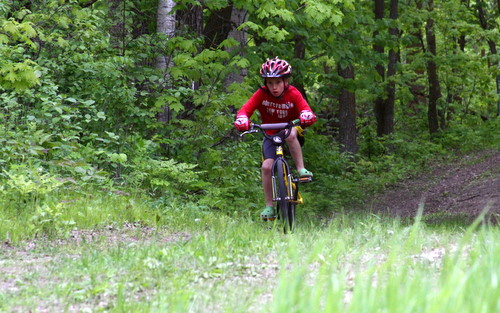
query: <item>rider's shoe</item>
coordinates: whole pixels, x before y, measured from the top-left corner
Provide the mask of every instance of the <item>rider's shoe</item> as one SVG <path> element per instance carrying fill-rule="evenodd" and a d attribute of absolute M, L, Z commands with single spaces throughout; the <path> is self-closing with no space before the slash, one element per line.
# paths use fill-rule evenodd
<path fill-rule="evenodd" d="M 313 173 L 304 168 L 300 170 L 299 173 L 300 178 L 304 178 L 311 177 L 311 178 L 313 177 Z"/>
<path fill-rule="evenodd" d="M 265 208 L 260 215 L 261 218 L 265 221 L 271 221 L 275 220 L 276 217 L 274 209 L 272 206 L 266 206 Z"/>

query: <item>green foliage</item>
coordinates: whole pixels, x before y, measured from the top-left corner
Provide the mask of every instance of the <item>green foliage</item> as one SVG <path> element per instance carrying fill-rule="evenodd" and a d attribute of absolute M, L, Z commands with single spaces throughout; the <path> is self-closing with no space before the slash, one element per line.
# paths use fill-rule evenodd
<path fill-rule="evenodd" d="M 15 230 L 15 225 L 21 223 L 25 233 L 20 237 L 25 238 L 38 234 L 53 236 L 62 235 L 65 230 L 72 226 L 74 222 L 68 220 L 64 220 L 60 211 L 62 203 L 54 203 L 54 196 L 65 190 L 65 186 L 68 181 L 58 178 L 45 171 L 40 164 L 25 164 L 21 165 L 13 165 L 10 169 L 3 172 L 0 176 L 3 183 L 0 189 L 0 209 L 6 225 L 0 236 L 12 236 L 16 237 L 19 235 L 10 233 Z"/>
<path fill-rule="evenodd" d="M 33 27 L 32 23 L 28 22 L 19 23 L 13 19 L 5 20 L 0 19 L 0 90 L 5 89 L 14 89 L 20 91 L 35 86 L 39 84 L 40 70 L 38 64 L 29 59 L 30 51 L 36 50 L 37 46 L 32 39 L 37 36 L 37 32 Z"/>
<path fill-rule="evenodd" d="M 57 179 L 49 173 L 44 173 L 43 167 L 35 165 L 30 166 L 28 165 L 13 165 L 8 171 L 4 171 L 1 176 L 4 178 L 4 184 L 0 187 L 1 203 L 1 207 L 17 210 L 36 207 L 45 201 L 47 196 L 60 188 L 64 183 Z"/>
<path fill-rule="evenodd" d="M 490 121 L 484 122 L 478 117 L 469 117 L 463 124 L 457 125 L 435 138 L 435 141 L 448 148 L 465 152 L 477 150 L 478 148 L 483 149 L 493 149 L 500 150 L 500 132 L 498 131 L 500 128 L 500 119 L 496 118 Z"/>
<path fill-rule="evenodd" d="M 144 190 L 157 197 L 170 197 L 189 198 L 189 196 L 202 191 L 211 185 L 202 180 L 202 172 L 197 170 L 197 165 L 179 162 L 172 159 L 160 158 L 155 158 L 151 157 L 155 150 L 152 142 L 138 138 L 135 144 L 135 152 L 133 158 L 128 162 L 123 162 L 125 169 L 130 169 L 130 171 L 126 176 L 126 183 L 134 189 L 140 190 Z"/>
<path fill-rule="evenodd" d="M 207 165 L 207 169 L 206 179 L 212 182 L 213 186 L 207 190 L 206 196 L 199 200 L 201 203 L 208 207 L 220 209 L 229 212 L 237 212 L 241 213 L 260 208 L 263 204 L 263 199 L 260 175 L 260 163 L 261 159 L 260 150 L 260 140 L 248 139 L 244 141 L 238 140 L 228 144 L 222 149 L 210 149 L 201 155 L 200 162 Z"/>
<path fill-rule="evenodd" d="M 430 56 L 417 45 L 429 13 L 405 2 L 400 5 L 400 18 L 396 24 L 388 19 L 374 20 L 370 1 L 232 1 L 234 7 L 245 11 L 248 19 L 238 28 L 247 32 L 248 44 L 242 45 L 234 38 L 226 38 L 217 48 L 203 49 L 204 39 L 196 29 L 181 28 L 174 37 L 156 33 L 156 0 L 136 0 L 117 3 L 102 1 L 86 6 L 87 2 L 49 0 L 42 2 L 1 2 L 0 11 L 0 118 L 3 122 L 0 132 L 0 181 L 5 199 L 1 202 L 6 208 L 20 210 L 33 217 L 34 227 L 45 233 L 52 227 L 64 229 L 71 220 L 64 217 L 66 207 L 53 200 L 54 195 L 68 188 L 78 192 L 97 186 L 111 192 L 144 194 L 155 208 L 191 207 L 203 211 L 212 209 L 239 214 L 260 209 L 262 202 L 260 171 L 260 138 L 239 140 L 232 126 L 234 114 L 262 82 L 257 69 L 265 58 L 278 55 L 289 60 L 294 68 L 292 83 L 305 87 L 309 101 L 320 121 L 308 131 L 304 153 L 307 166 L 316 174 L 315 183 L 303 187 L 305 206 L 313 214 L 345 209 L 358 204 L 369 194 L 425 166 L 437 155 L 444 155 L 450 149 L 471 149 L 476 146 L 498 148 L 498 121 L 494 118 L 497 99 L 493 77 L 499 73 L 492 64 L 497 61 L 495 55 L 479 53 L 488 50 L 486 38 L 498 43 L 498 29 L 481 29 L 473 12 L 458 1 L 437 1 L 434 13 L 439 56 L 435 59 L 441 79 L 443 99 L 438 106 L 448 129 L 431 138 L 426 132 L 426 103 L 414 103 L 413 86 L 426 93 L 427 77 L 422 73 Z M 373 114 L 373 100 L 384 95 L 388 82 L 374 71 L 375 64 L 386 64 L 386 56 L 372 53 L 374 42 L 398 51 L 402 61 L 394 78 L 397 88 L 394 136 L 377 139 Z M 359 153 L 354 157 L 339 154 L 336 134 L 338 127 L 338 94 L 342 87 L 354 92 L 357 100 Z M 180 15 L 202 10 L 204 17 L 228 6 L 230 2 L 217 0 L 203 2 L 179 1 L 175 9 Z M 336 67 L 355 64 L 355 80 L 340 79 Z M 160 55 L 172 61 L 166 69 L 155 69 L 155 61 Z M 389 37 L 387 28 L 398 25 L 402 38 Z M 231 74 L 247 73 L 242 83 L 229 81 Z M 459 49 L 456 38 L 467 34 L 465 50 Z M 297 54 L 300 46 L 305 48 L 305 56 Z"/>
<path fill-rule="evenodd" d="M 62 212 L 64 204 L 58 203 L 54 205 L 45 204 L 38 208 L 30 220 L 31 226 L 30 232 L 33 232 L 35 235 L 42 234 L 46 235 L 50 238 L 54 238 L 63 235 L 76 224 L 73 220 L 64 220 L 63 214 Z"/>
<path fill-rule="evenodd" d="M 5 62 L 0 63 L 0 86 L 1 86 L 7 89 L 23 90 L 34 86 L 39 84 L 39 71 L 36 70 L 36 64 L 30 60 L 26 60 L 22 62 L 13 63 Z"/>

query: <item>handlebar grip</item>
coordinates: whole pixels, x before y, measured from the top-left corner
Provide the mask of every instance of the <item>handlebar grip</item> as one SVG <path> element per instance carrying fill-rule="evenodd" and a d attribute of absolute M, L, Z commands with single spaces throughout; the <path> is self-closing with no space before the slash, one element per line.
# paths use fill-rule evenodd
<path fill-rule="evenodd" d="M 260 127 L 261 129 L 266 130 L 283 129 L 288 128 L 286 127 L 290 124 L 286 123 L 274 123 L 270 124 L 261 124 Z"/>

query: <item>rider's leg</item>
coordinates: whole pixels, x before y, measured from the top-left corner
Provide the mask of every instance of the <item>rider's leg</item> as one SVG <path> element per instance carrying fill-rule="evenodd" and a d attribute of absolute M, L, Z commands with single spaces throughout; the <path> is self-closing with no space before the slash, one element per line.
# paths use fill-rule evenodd
<path fill-rule="evenodd" d="M 297 131 L 295 128 L 291 128 L 291 133 L 286 140 L 289 150 L 296 167 L 297 171 L 301 171 L 304 167 L 302 149 L 298 140 L 297 135 Z"/>
<path fill-rule="evenodd" d="M 261 170 L 262 174 L 262 182 L 264 191 L 266 207 L 267 206 L 273 207 L 273 203 L 272 184 L 272 168 L 274 160 L 272 159 L 265 159 L 262 164 Z"/>
<path fill-rule="evenodd" d="M 291 133 L 286 140 L 289 150 L 298 172 L 301 177 L 305 177 L 314 176 L 311 172 L 305 169 L 304 164 L 302 150 L 300 143 L 298 139 L 298 133 L 296 129 L 292 128 Z"/>

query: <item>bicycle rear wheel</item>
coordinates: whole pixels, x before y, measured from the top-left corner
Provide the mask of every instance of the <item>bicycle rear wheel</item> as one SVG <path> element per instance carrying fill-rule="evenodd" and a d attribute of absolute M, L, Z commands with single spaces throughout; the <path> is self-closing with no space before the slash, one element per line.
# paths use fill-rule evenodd
<path fill-rule="evenodd" d="M 280 215 L 280 219 L 282 219 L 285 233 L 293 232 L 295 225 L 295 204 L 290 202 L 291 196 L 289 190 L 290 190 L 289 169 L 286 163 L 281 159 L 277 159 L 275 166 L 275 172 L 276 178 L 275 178 L 277 190 L 277 210 Z"/>

